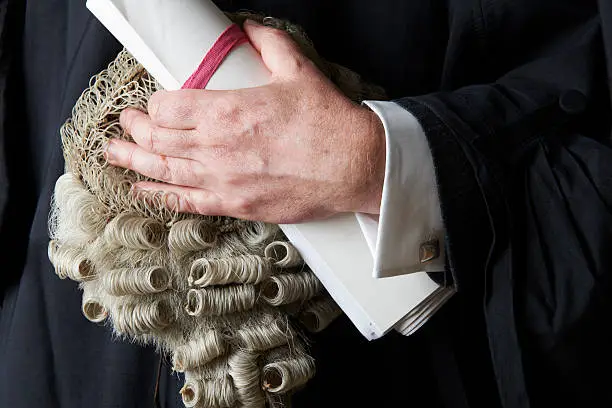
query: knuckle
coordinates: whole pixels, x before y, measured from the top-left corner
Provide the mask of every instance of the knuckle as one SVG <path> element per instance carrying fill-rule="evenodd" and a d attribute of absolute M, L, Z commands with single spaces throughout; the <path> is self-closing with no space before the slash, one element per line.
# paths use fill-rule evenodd
<path fill-rule="evenodd" d="M 174 179 L 174 173 L 169 165 L 167 158 L 165 156 L 161 156 L 161 160 L 160 160 L 157 173 L 159 174 L 159 179 L 168 183 L 172 184 L 172 183 Z"/>
<path fill-rule="evenodd" d="M 190 149 L 195 149 L 199 146 L 198 139 L 193 137 L 193 135 L 187 132 L 180 132 L 178 133 L 177 134 L 177 140 L 178 146 L 180 146 L 187 150 Z"/>
<path fill-rule="evenodd" d="M 149 99 L 148 106 L 149 115 L 155 122 L 160 123 L 173 122 L 177 120 L 183 120 L 192 118 L 197 112 L 198 101 L 196 93 L 191 92 L 171 93 L 167 91 L 158 91 Z"/>
<path fill-rule="evenodd" d="M 146 147 L 149 151 L 154 152 L 156 152 L 156 149 L 159 143 L 159 137 L 160 137 L 159 133 L 160 131 L 157 127 L 153 126 L 149 126 L 148 129 L 148 135 L 146 139 Z"/>
<path fill-rule="evenodd" d="M 135 168 L 134 163 L 135 165 L 134 158 L 135 152 L 135 148 L 131 147 L 128 152 L 126 159 L 126 164 L 129 169 L 133 169 Z"/>
<path fill-rule="evenodd" d="M 286 69 L 290 72 L 295 74 L 303 71 L 306 61 L 306 59 L 300 55 L 298 54 L 294 54 L 296 55 L 287 56 L 286 62 L 285 63 Z"/>
<path fill-rule="evenodd" d="M 266 27 L 267 31 L 267 35 L 268 35 L 270 40 L 277 41 L 284 41 L 290 38 L 286 31 L 283 30 L 275 27 Z"/>
<path fill-rule="evenodd" d="M 147 104 L 147 112 L 152 119 L 158 119 L 162 102 L 163 97 L 161 91 L 158 91 L 151 96 Z"/>
<path fill-rule="evenodd" d="M 225 123 L 235 123 L 240 121 L 241 113 L 242 111 L 239 103 L 233 97 L 228 96 L 221 98 L 216 102 L 214 106 L 213 111 L 214 120 Z"/>
<path fill-rule="evenodd" d="M 194 197 L 194 195 L 190 192 L 188 192 L 180 198 L 181 202 L 180 206 L 182 210 L 189 213 L 198 214 L 205 214 L 205 209 L 200 201 Z"/>
<path fill-rule="evenodd" d="M 196 161 L 195 161 L 190 160 L 185 163 L 185 169 L 186 175 L 195 180 L 200 180 L 203 174 L 202 167 L 200 163 Z"/>
<path fill-rule="evenodd" d="M 216 138 L 215 143 L 212 147 L 210 151 L 214 154 L 216 159 L 219 161 L 226 160 L 225 164 L 233 163 L 236 152 L 239 148 L 238 138 L 230 137 L 228 132 L 220 133 Z M 231 175 L 220 175 L 220 179 L 224 179 L 227 181 L 234 181 L 235 177 Z"/>
<path fill-rule="evenodd" d="M 188 95 L 176 99 L 174 103 L 169 107 L 167 114 L 171 116 L 180 120 L 185 120 L 191 118 L 195 116 L 197 112 L 197 101 L 195 96 L 191 94 L 186 94 Z"/>
<path fill-rule="evenodd" d="M 251 161 L 251 172 L 255 174 L 262 175 L 266 175 L 269 171 L 269 159 L 265 157 L 261 156 L 255 156 Z"/>
<path fill-rule="evenodd" d="M 223 183 L 228 186 L 234 188 L 240 188 L 244 184 L 244 180 L 243 176 L 239 172 L 233 171 L 229 171 L 224 175 L 223 179 Z"/>
<path fill-rule="evenodd" d="M 241 217 L 245 218 L 249 216 L 253 215 L 254 209 L 255 207 L 254 202 L 251 198 L 243 196 L 243 197 L 234 198 L 233 207 L 235 214 Z"/>

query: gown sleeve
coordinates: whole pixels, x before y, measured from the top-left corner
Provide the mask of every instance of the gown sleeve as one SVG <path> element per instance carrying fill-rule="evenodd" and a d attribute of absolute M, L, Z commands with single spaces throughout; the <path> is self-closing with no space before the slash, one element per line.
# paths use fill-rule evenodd
<path fill-rule="evenodd" d="M 446 235 L 447 257 L 459 294 L 481 304 L 493 366 L 502 403 L 507 407 L 546 406 L 587 406 L 602 398 L 608 402 L 611 398 L 604 380 L 592 367 L 607 368 L 612 362 L 609 346 L 612 338 L 604 326 L 612 306 L 612 156 L 610 140 L 610 105 L 602 33 L 602 17 L 595 2 L 569 1 L 539 1 L 539 22 L 544 25 L 546 18 L 554 20 L 553 27 L 519 46 L 519 63 L 490 82 L 474 84 L 451 90 L 397 99 L 397 103 L 412 113 L 424 128 L 433 157 Z M 483 2 L 483 11 L 490 51 L 496 47 L 495 38 L 525 38 L 524 31 L 532 28 L 533 21 L 520 18 L 526 11 L 513 9 L 515 21 L 501 29 L 502 2 Z"/>

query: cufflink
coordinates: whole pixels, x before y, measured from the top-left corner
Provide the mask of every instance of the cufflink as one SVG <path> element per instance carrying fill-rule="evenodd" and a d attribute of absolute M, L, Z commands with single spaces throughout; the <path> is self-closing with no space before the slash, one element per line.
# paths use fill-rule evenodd
<path fill-rule="evenodd" d="M 439 257 L 440 255 L 439 241 L 436 239 L 421 244 L 419 251 L 419 255 L 420 263 L 426 263 L 431 261 Z"/>

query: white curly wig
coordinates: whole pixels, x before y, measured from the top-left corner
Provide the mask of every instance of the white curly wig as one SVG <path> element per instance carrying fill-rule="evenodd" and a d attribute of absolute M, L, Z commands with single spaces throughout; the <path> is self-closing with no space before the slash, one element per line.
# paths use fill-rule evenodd
<path fill-rule="evenodd" d="M 291 393 L 304 385 L 315 373 L 315 364 L 307 352 L 301 326 L 315 332 L 323 329 L 341 312 L 276 225 L 229 218 L 177 213 L 167 206 L 162 195 L 138 199 L 130 191 L 132 184 L 147 178 L 135 172 L 110 166 L 104 160 L 103 147 L 109 138 L 130 139 L 118 123 L 119 113 L 128 106 L 145 110 L 149 97 L 161 87 L 125 49 L 104 71 L 92 78 L 90 85 L 78 100 L 70 118 L 61 130 L 66 173 L 57 180 L 49 223 L 50 229 L 49 257 L 58 276 L 78 281 L 83 292 L 82 312 L 89 321 L 109 324 L 118 337 L 144 344 L 154 344 L 160 352 L 171 356 L 174 370 L 185 373 L 185 383 L 180 393 L 186 407 L 260 407 L 287 404 Z M 380 89 L 363 83 L 355 73 L 319 58 L 304 33 L 299 27 L 280 20 L 242 13 L 228 16 L 239 24 L 247 17 L 287 31 L 324 73 L 352 100 L 377 99 L 384 96 Z"/>

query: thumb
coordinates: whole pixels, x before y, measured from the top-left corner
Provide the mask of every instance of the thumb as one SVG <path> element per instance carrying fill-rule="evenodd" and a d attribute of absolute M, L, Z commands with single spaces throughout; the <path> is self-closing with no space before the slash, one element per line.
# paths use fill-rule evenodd
<path fill-rule="evenodd" d="M 260 54 L 265 64 L 272 74 L 278 77 L 289 77 L 294 76 L 300 72 L 304 66 L 310 62 L 306 56 L 302 53 L 297 44 L 286 31 L 264 26 L 252 20 L 247 19 L 244 24 L 243 28 L 253 46 Z"/>

